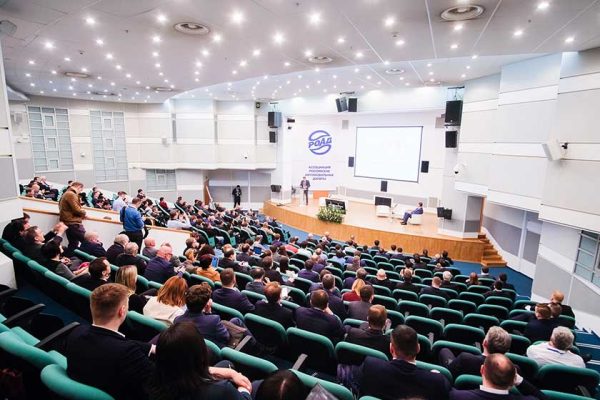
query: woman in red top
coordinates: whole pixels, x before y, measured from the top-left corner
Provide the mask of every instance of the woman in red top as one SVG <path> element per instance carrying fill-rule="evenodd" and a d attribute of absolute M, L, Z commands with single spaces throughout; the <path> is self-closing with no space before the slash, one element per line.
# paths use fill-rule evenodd
<path fill-rule="evenodd" d="M 361 288 L 365 286 L 366 284 L 364 280 L 360 279 L 356 279 L 353 283 L 352 287 L 350 292 L 346 292 L 342 297 L 342 300 L 347 301 L 359 301 L 361 300 L 360 296 L 360 292 Z"/>

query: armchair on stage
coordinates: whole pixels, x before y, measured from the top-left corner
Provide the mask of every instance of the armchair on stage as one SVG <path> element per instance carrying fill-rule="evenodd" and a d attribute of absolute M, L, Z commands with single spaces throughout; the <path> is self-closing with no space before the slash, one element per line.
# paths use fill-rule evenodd
<path fill-rule="evenodd" d="M 397 203 L 394 207 L 392 207 L 385 205 L 376 205 L 376 217 L 389 217 L 398 219 L 402 219 L 405 212 L 409 212 L 413 210 L 407 209 L 403 206 Z M 421 225 L 423 216 L 422 214 L 413 214 L 408 220 L 408 224 L 415 225 Z"/>

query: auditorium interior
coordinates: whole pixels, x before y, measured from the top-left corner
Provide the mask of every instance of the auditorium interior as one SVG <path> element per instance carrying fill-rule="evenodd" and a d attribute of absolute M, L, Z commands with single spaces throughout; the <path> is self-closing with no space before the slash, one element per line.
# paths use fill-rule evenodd
<path fill-rule="evenodd" d="M 0 172 L 0 332 L 0 397 L 8 399 L 266 399 L 398 400 L 403 399 L 501 399 L 600 400 L 600 200 L 600 135 L 594 122 L 600 107 L 600 0 L 0 0 Z"/>

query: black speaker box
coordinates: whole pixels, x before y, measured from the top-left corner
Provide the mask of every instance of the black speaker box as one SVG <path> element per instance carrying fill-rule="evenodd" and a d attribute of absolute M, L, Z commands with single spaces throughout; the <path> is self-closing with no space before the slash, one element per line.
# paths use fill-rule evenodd
<path fill-rule="evenodd" d="M 282 123 L 282 116 L 281 112 L 275 112 L 272 111 L 268 112 L 268 124 L 269 128 L 277 128 L 281 127 Z"/>
<path fill-rule="evenodd" d="M 278 193 L 281 191 L 281 185 L 271 185 L 271 192 Z"/>
<path fill-rule="evenodd" d="M 336 98 L 336 103 L 337 111 L 340 112 L 346 111 L 348 110 L 348 106 L 346 97 L 342 97 L 340 98 Z"/>
<path fill-rule="evenodd" d="M 422 161 L 421 164 L 421 173 L 428 173 L 429 169 L 429 161 Z"/>
<path fill-rule="evenodd" d="M 354 167 L 354 159 L 355 161 L 354 157 L 349 157 L 348 160 L 348 167 Z"/>
<path fill-rule="evenodd" d="M 269 134 L 269 143 L 276 143 L 277 141 L 277 132 L 275 131 L 270 131 Z"/>
<path fill-rule="evenodd" d="M 445 134 L 445 147 L 448 148 L 456 148 L 457 146 L 457 140 L 458 132 L 456 131 L 446 131 Z"/>
<path fill-rule="evenodd" d="M 387 190 L 388 182 L 386 181 L 381 181 L 381 185 L 380 190 L 382 192 L 387 192 Z"/>
<path fill-rule="evenodd" d="M 357 98 L 349 98 L 348 101 L 348 112 L 357 112 Z"/>
<path fill-rule="evenodd" d="M 452 218 L 452 209 L 444 209 L 444 219 L 449 220 L 453 219 Z"/>
<path fill-rule="evenodd" d="M 462 111 L 463 103 L 461 100 L 456 100 L 452 101 L 446 101 L 445 122 L 446 125 L 451 125 L 460 126 L 461 122 Z"/>

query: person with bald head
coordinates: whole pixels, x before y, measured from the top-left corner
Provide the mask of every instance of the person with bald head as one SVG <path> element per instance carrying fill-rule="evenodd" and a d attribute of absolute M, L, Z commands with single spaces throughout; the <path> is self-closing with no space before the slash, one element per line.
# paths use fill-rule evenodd
<path fill-rule="evenodd" d="M 142 251 L 142 255 L 149 258 L 153 258 L 155 257 L 158 250 L 156 247 L 156 241 L 153 237 L 148 237 L 144 239 L 144 247 Z"/>
<path fill-rule="evenodd" d="M 166 282 L 171 277 L 175 275 L 175 271 L 170 261 L 173 255 L 172 247 L 165 245 L 161 245 L 157 252 L 156 256 L 148 262 L 146 269 L 144 273 L 144 277 L 151 281 L 162 283 Z"/>
<path fill-rule="evenodd" d="M 88 231 L 84 234 L 84 238 L 80 245 L 79 250 L 84 252 L 95 257 L 106 257 L 106 251 L 103 246 L 102 242 L 100 240 L 98 232 L 92 231 Z"/>

